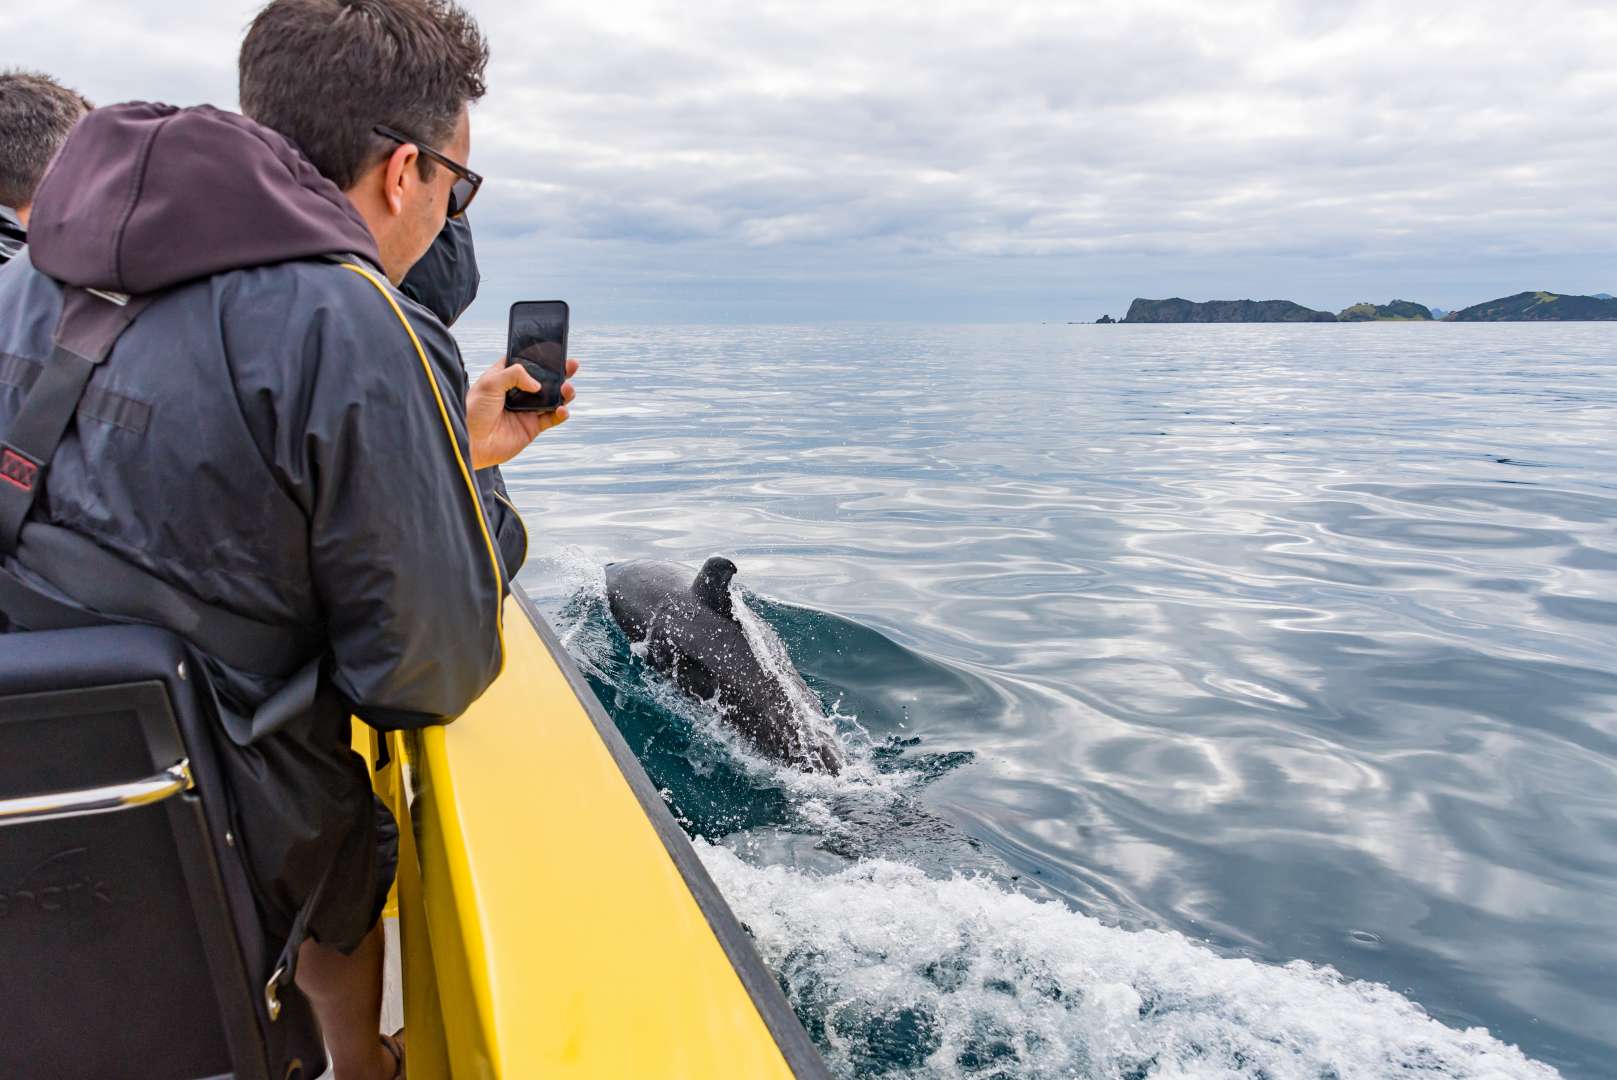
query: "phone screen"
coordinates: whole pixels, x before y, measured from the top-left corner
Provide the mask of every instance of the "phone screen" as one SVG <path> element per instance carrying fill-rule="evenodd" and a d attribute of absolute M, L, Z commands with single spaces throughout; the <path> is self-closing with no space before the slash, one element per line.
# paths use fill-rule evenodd
<path fill-rule="evenodd" d="M 514 304 L 510 312 L 507 355 L 512 362 L 520 362 L 542 386 L 538 393 L 512 390 L 507 393 L 506 409 L 516 411 L 552 411 L 561 404 L 561 385 L 565 378 L 569 307 L 564 301 L 527 301 Z"/>

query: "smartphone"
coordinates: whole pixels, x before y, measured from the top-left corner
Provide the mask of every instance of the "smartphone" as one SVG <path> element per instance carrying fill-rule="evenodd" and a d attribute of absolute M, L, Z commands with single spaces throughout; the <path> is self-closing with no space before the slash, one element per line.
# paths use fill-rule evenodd
<path fill-rule="evenodd" d="M 510 310 L 507 355 L 511 362 L 520 362 L 542 387 L 537 393 L 513 389 L 508 391 L 505 406 L 506 410 L 548 412 L 561 405 L 561 386 L 565 378 L 569 316 L 568 304 L 559 301 L 526 301 L 513 304 Z"/>

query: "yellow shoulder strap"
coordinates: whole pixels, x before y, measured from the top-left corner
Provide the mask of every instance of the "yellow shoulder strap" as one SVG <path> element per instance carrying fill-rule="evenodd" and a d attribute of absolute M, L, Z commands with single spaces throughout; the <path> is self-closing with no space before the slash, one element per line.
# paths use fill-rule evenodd
<path fill-rule="evenodd" d="M 505 579 L 499 554 L 493 542 L 476 484 L 460 448 L 437 380 L 417 334 L 397 303 L 389 288 L 370 270 L 357 264 L 344 262 L 342 266 L 368 280 L 382 295 L 410 338 L 420 362 L 422 371 L 435 399 L 449 444 L 464 482 L 488 553 L 496 587 L 496 622 L 500 647 L 500 669 L 503 673 L 506 654 L 503 625 L 503 596 Z"/>

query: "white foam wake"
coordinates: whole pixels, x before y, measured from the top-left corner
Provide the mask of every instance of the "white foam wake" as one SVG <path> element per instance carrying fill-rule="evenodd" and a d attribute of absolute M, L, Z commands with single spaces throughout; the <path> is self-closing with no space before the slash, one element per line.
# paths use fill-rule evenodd
<path fill-rule="evenodd" d="M 1547 1080 L 1559 1074 L 1477 1028 L 1463 1031 L 1443 1026 L 1410 1000 L 1384 986 L 1348 980 L 1333 970 L 1296 961 L 1281 967 L 1218 955 L 1178 934 L 1114 929 L 1062 906 L 1003 891 L 981 879 L 933 879 L 911 866 L 874 860 L 826 875 L 746 864 L 730 849 L 698 841 L 697 847 L 712 876 L 779 976 L 838 1075 L 1025 1078 L 1074 1077 L 1125 1080 L 1379 1080 L 1390 1077 L 1480 1080 Z"/>

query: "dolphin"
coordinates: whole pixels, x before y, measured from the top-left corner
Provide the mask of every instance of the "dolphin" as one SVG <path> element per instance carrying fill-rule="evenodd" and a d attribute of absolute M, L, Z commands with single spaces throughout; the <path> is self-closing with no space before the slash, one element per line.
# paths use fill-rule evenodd
<path fill-rule="evenodd" d="M 841 753 L 817 731 L 805 728 L 783 682 L 764 670 L 734 612 L 729 585 L 738 568 L 728 558 L 709 557 L 693 579 L 687 566 L 644 560 L 608 564 L 605 569 L 608 601 L 612 616 L 632 642 L 647 642 L 646 657 L 655 669 L 671 677 L 682 690 L 704 700 L 716 700 L 724 716 L 761 752 L 772 758 L 810 771 L 835 774 L 842 768 Z M 805 685 L 800 701 L 815 701 Z"/>

